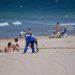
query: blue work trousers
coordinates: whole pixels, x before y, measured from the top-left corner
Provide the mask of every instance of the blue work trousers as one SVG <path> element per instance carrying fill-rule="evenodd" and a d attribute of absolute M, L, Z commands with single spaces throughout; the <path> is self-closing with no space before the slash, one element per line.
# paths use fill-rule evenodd
<path fill-rule="evenodd" d="M 31 43 L 27 42 L 25 48 L 24 49 L 24 53 L 26 53 L 28 49 L 29 44 L 31 44 L 32 52 L 33 53 L 35 53 L 34 46 L 34 42 L 29 42 Z"/>

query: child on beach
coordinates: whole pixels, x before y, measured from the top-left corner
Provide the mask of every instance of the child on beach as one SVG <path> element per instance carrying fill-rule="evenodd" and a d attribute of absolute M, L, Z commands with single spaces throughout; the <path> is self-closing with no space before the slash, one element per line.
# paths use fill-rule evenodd
<path fill-rule="evenodd" d="M 13 50 L 13 48 L 10 41 L 7 46 L 5 48 L 5 52 L 12 52 Z"/>
<path fill-rule="evenodd" d="M 17 37 L 16 39 L 15 37 L 14 42 L 14 44 L 12 45 L 14 52 L 15 50 L 19 51 L 20 49 L 20 44 Z"/>
<path fill-rule="evenodd" d="M 14 40 L 14 44 L 11 44 L 11 42 L 8 42 L 8 44 L 4 49 L 0 49 L 0 52 L 7 52 L 5 53 L 10 52 L 17 50 L 18 52 L 20 49 L 20 45 L 18 39 L 19 38 L 15 38 Z"/>

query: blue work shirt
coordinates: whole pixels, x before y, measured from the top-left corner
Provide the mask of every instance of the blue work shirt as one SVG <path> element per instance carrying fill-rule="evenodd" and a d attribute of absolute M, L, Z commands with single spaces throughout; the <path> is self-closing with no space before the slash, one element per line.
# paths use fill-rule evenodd
<path fill-rule="evenodd" d="M 36 40 L 36 38 L 34 36 L 30 35 L 26 35 L 26 42 L 29 43 L 30 43 Z"/>

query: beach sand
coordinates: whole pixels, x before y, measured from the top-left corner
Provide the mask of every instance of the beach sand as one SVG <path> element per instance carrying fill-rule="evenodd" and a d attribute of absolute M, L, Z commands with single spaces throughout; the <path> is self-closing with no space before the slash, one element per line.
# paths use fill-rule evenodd
<path fill-rule="evenodd" d="M 19 39 L 19 41 L 21 45 L 21 50 L 19 52 L 3 53 L 4 52 L 0 53 L 0 75 L 75 75 L 75 36 L 68 36 L 70 37 L 62 38 L 55 38 L 41 37 L 37 37 L 39 46 L 39 52 L 37 53 L 32 54 L 31 51 L 31 50 L 29 47 L 27 54 L 23 54 L 23 50 L 25 45 L 25 41 L 24 38 Z M 14 41 L 13 37 L 12 39 L 0 39 L 0 49 L 2 49 L 6 46 L 8 42 L 12 42 Z"/>

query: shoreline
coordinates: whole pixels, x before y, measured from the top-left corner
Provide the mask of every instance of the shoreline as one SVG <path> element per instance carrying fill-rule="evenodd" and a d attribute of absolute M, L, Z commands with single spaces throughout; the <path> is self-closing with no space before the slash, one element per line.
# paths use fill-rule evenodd
<path fill-rule="evenodd" d="M 46 48 L 44 49 L 49 48 L 61 48 L 59 47 L 64 48 L 62 47 L 67 48 L 75 48 L 74 43 L 75 45 L 74 41 L 75 43 L 75 36 L 71 36 L 58 38 L 49 38 L 49 36 L 36 36 L 36 37 L 38 41 L 39 48 Z M 14 39 L 16 38 L 0 38 L 0 47 L 2 47 L 3 45 L 3 47 L 7 45 L 8 42 L 14 43 Z M 25 38 L 19 38 L 19 43 L 21 43 L 21 48 L 24 48 L 25 44 Z"/>
<path fill-rule="evenodd" d="M 41 39 L 46 38 L 50 36 L 48 36 L 34 36 L 38 39 L 39 37 L 40 39 L 43 38 Z M 3 37 L 5 38 L 0 38 L 0 40 L 7 39 L 11 39 L 18 38 L 20 37 L 14 37 L 10 38 L 12 37 L 7 38 Z M 67 37 L 75 36 L 75 34 L 71 34 L 73 35 L 68 35 Z M 25 38 L 23 37 L 24 38 L 19 38 L 21 39 Z M 60 38 L 62 38 L 61 36 Z M 63 36 L 63 38 L 64 38 L 64 37 Z"/>

